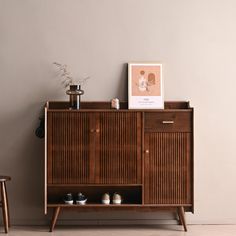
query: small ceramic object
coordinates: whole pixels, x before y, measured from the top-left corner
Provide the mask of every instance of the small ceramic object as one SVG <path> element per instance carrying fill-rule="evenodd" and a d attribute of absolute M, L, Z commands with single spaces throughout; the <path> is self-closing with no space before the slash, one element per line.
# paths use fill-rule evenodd
<path fill-rule="evenodd" d="M 72 205 L 73 203 L 73 195 L 71 193 L 67 193 L 64 198 L 64 203 L 67 204 Z"/>
<path fill-rule="evenodd" d="M 120 194 L 116 193 L 114 193 L 113 196 L 113 204 L 121 204 L 122 200 L 122 198 Z"/>
<path fill-rule="evenodd" d="M 115 98 L 111 100 L 111 107 L 118 110 L 120 108 L 119 99 L 117 98 Z"/>
<path fill-rule="evenodd" d="M 104 195 L 103 193 L 102 199 L 102 203 L 106 205 L 109 205 L 110 203 L 110 197 L 109 193 L 105 193 Z"/>
<path fill-rule="evenodd" d="M 76 201 L 76 204 L 83 205 L 85 205 L 87 201 L 87 199 L 82 193 L 78 193 Z"/>

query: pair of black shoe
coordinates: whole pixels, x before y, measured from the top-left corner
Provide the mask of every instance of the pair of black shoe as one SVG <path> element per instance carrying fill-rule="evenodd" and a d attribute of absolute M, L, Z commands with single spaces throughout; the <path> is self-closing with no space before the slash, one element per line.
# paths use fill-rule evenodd
<path fill-rule="evenodd" d="M 78 193 L 76 198 L 75 201 L 76 204 L 84 205 L 86 203 L 87 199 L 82 193 Z M 70 204 L 70 205 L 74 204 L 74 199 L 72 193 L 67 193 L 64 198 L 64 203 L 66 204 Z"/>

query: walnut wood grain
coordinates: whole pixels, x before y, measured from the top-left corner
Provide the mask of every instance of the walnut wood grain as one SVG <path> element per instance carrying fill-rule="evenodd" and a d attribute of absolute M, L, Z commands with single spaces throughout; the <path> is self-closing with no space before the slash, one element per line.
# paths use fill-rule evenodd
<path fill-rule="evenodd" d="M 81 108 L 79 111 L 87 110 L 86 111 L 86 112 L 89 110 L 111 110 L 111 102 L 103 101 L 93 101 L 85 102 L 87 101 L 79 103 Z M 183 101 L 165 101 L 164 105 L 165 109 L 163 110 L 161 108 L 161 111 L 169 110 L 179 110 L 189 109 L 190 107 L 189 102 Z M 47 102 L 46 107 L 49 110 L 66 110 L 70 111 L 69 108 L 69 102 L 57 101 L 49 101 L 51 102 Z M 131 110 L 128 110 L 128 102 L 124 101 L 120 101 L 120 110 L 131 111 Z M 153 109 L 148 109 L 144 111 L 153 111 Z M 138 109 L 132 109 L 132 112 L 133 111 L 137 110 L 141 111 Z M 154 109 L 157 110 L 159 109 Z"/>
<path fill-rule="evenodd" d="M 191 136 L 189 133 L 154 133 L 145 133 L 146 146 L 145 150 L 149 150 L 149 153 L 145 153 L 145 168 L 147 173 L 145 179 L 145 204 L 191 204 L 191 176 L 190 170 L 191 172 L 190 148 L 189 148 Z"/>
<path fill-rule="evenodd" d="M 61 207 L 60 206 L 56 206 L 54 209 L 54 211 L 52 219 L 50 228 L 50 232 L 53 232 L 54 229 L 57 221 L 57 219 L 59 215 Z"/>
<path fill-rule="evenodd" d="M 173 112 L 169 111 L 171 112 L 164 112 L 166 113 L 160 112 L 146 112 L 145 114 L 145 118 L 144 122 L 145 132 L 192 132 L 192 127 L 191 123 L 192 115 L 191 111 L 179 112 Z"/>
<path fill-rule="evenodd" d="M 134 112 L 126 113 L 122 112 L 110 113 L 106 113 L 100 112 L 99 133 L 99 145 L 96 146 L 99 157 L 95 159 L 97 160 L 96 165 L 98 171 L 96 178 L 97 179 L 96 183 L 107 184 L 141 184 L 141 151 L 140 147 L 141 133 L 137 131 L 141 121 L 140 118 L 141 114 Z"/>
<path fill-rule="evenodd" d="M 50 184 L 56 184 L 91 183 L 93 175 L 93 170 L 92 166 L 94 162 L 93 157 L 91 142 L 90 137 L 90 123 L 91 121 L 90 116 L 93 116 L 89 113 L 78 113 L 72 112 L 68 113 L 60 112 L 55 113 L 49 111 L 47 116 L 48 122 L 47 126 L 48 149 L 47 170 L 48 182 Z"/>
<path fill-rule="evenodd" d="M 46 172 L 45 193 L 45 208 L 55 208 L 51 229 L 55 226 L 60 209 L 117 210 L 124 209 L 156 211 L 161 209 L 168 210 L 177 210 L 181 222 L 187 231 L 184 215 L 184 211 L 193 211 L 193 189 L 193 111 L 188 102 L 165 102 L 165 109 L 147 110 L 136 109 L 129 111 L 127 102 L 120 102 L 120 110 L 110 109 L 110 102 L 81 102 L 81 110 L 70 110 L 67 102 L 48 102 L 45 109 L 46 113 L 46 135 L 45 168 Z M 88 198 L 88 204 L 84 206 L 74 205 L 70 206 L 63 204 L 63 196 L 70 191 L 74 195 L 82 191 Z M 110 192 L 111 196 L 115 192 L 121 193 L 125 200 L 121 206 L 105 206 L 101 204 L 101 195 L 106 192 Z"/>
<path fill-rule="evenodd" d="M 186 233 L 187 231 L 187 226 L 185 218 L 185 214 L 184 207 L 182 206 L 178 208 L 180 219 L 182 226 L 183 224 L 184 230 Z"/>
<path fill-rule="evenodd" d="M 3 219 L 5 233 L 8 233 L 9 227 L 9 214 L 8 201 L 7 197 L 6 186 L 5 181 L 0 181 L 1 197 L 1 203 Z"/>

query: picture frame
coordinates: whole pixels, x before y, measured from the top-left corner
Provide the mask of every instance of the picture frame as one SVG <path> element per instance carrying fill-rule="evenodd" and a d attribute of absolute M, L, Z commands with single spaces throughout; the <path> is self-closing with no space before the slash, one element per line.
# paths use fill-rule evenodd
<path fill-rule="evenodd" d="M 147 62 L 141 63 L 130 62 L 128 65 L 128 109 L 164 109 L 164 98 L 163 87 L 162 68 L 162 64 L 160 63 Z"/>

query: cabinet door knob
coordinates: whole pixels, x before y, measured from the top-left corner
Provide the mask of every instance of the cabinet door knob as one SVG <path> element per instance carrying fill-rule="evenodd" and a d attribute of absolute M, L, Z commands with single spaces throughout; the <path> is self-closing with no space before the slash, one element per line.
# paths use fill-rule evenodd
<path fill-rule="evenodd" d="M 98 129 L 96 129 L 95 132 L 98 133 L 101 131 Z"/>
<path fill-rule="evenodd" d="M 145 149 L 145 153 L 149 153 L 149 152 L 148 148 L 146 151 Z"/>
<path fill-rule="evenodd" d="M 94 132 L 94 129 L 91 129 L 90 131 L 91 133 Z"/>

